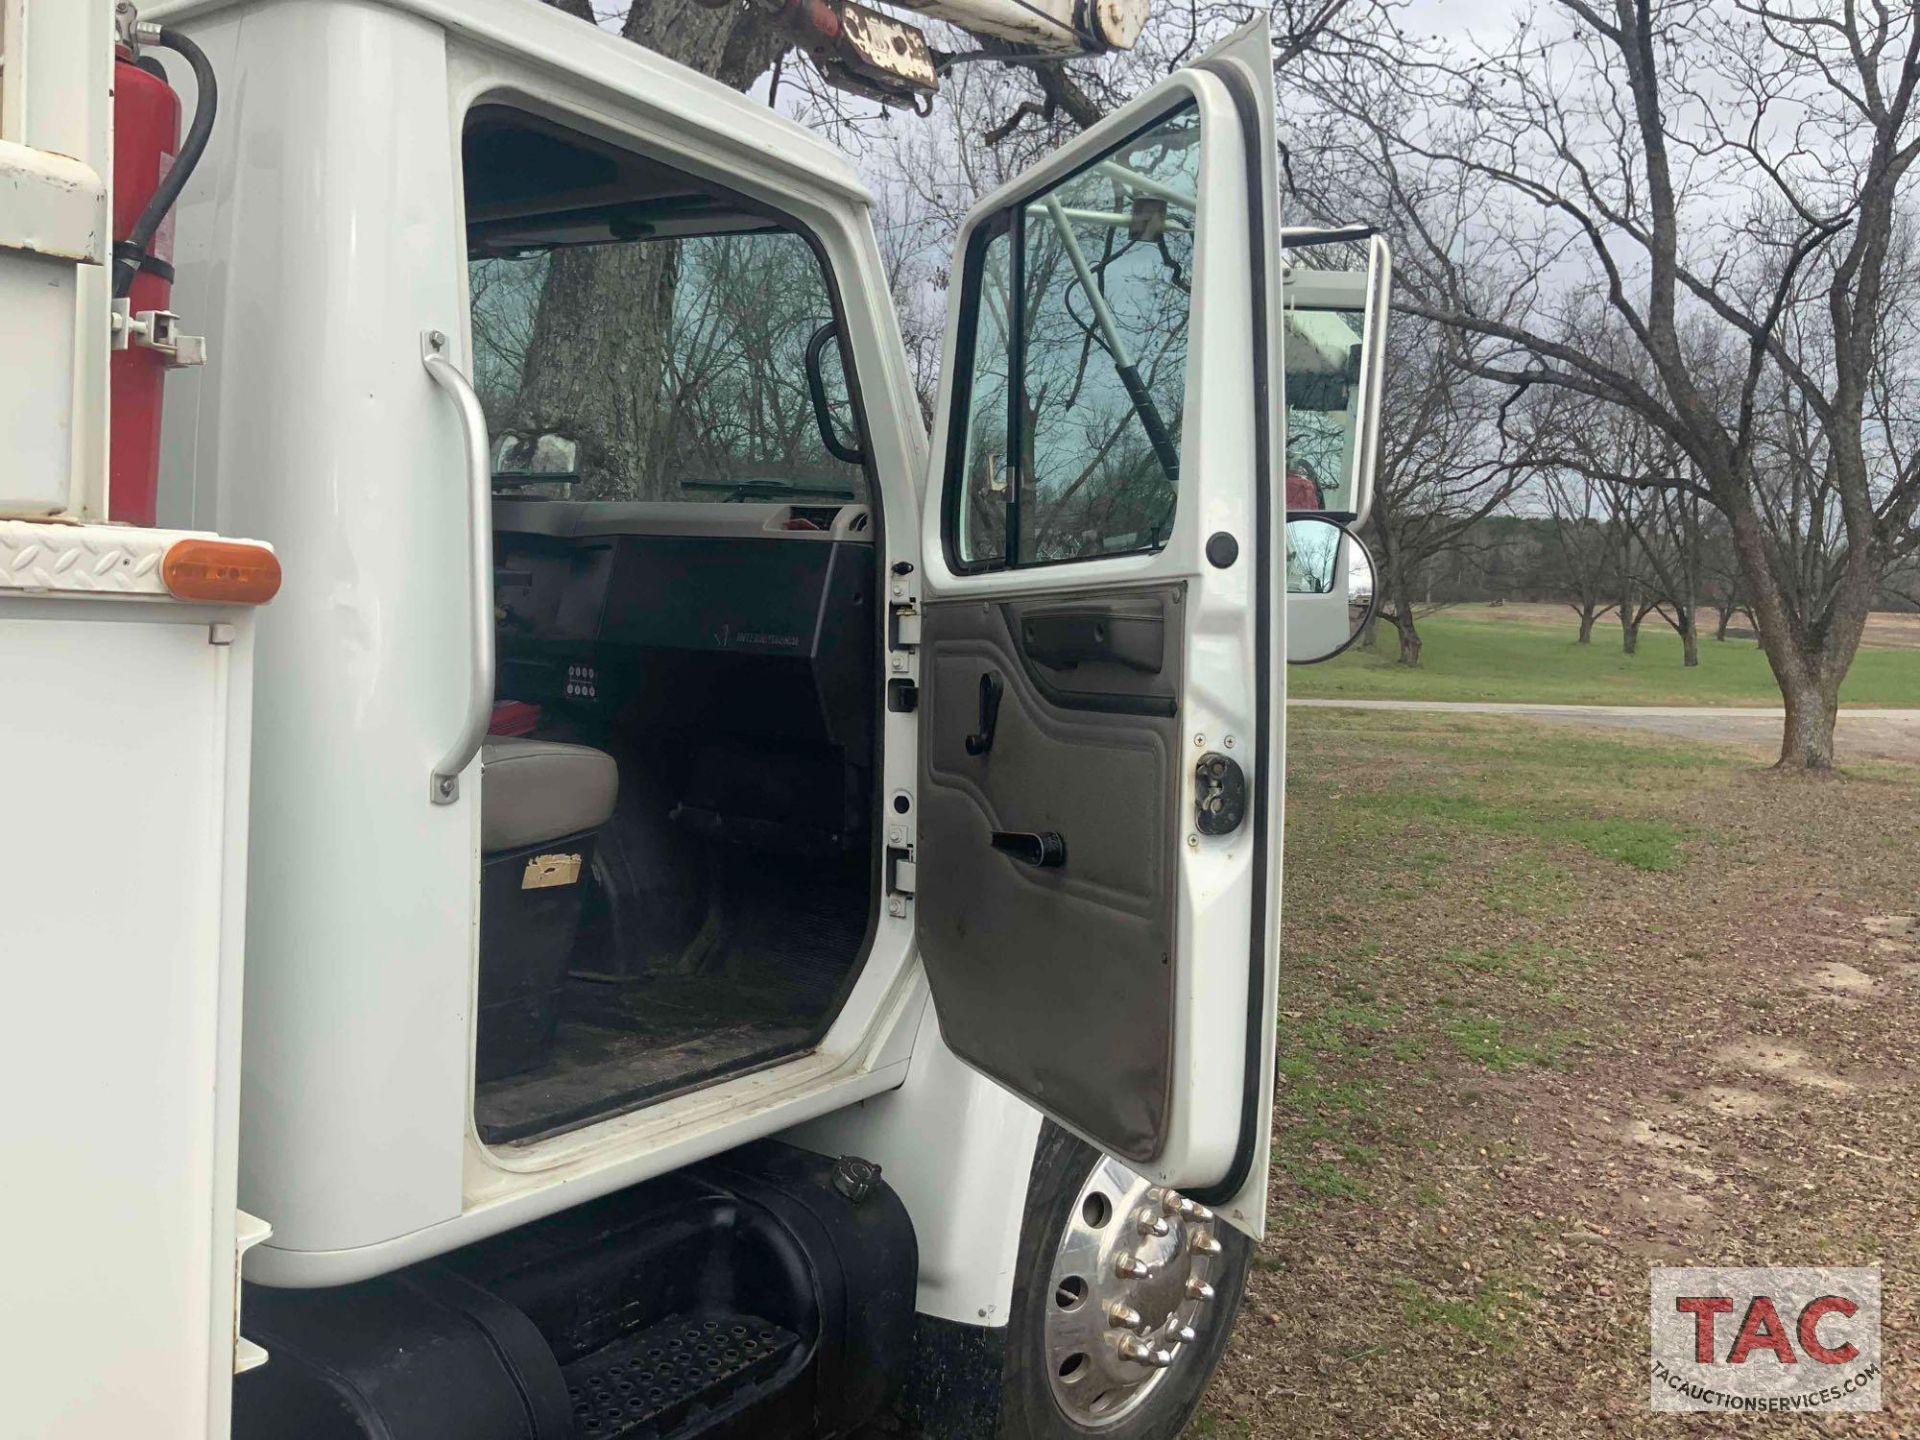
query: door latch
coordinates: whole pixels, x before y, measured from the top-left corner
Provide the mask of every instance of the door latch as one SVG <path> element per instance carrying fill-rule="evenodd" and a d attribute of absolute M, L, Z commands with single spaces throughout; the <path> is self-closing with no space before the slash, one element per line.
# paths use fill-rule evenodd
<path fill-rule="evenodd" d="M 1243 770 L 1233 758 L 1217 752 L 1207 752 L 1196 763 L 1195 784 L 1196 829 L 1202 834 L 1213 836 L 1228 834 L 1237 829 L 1244 820 L 1247 808 L 1247 783 Z"/>

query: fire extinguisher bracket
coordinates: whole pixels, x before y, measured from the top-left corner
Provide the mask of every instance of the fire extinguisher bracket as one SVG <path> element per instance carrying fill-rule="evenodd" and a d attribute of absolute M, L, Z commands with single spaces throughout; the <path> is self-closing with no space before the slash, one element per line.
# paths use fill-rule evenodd
<path fill-rule="evenodd" d="M 131 301 L 123 297 L 111 301 L 111 348 L 117 351 L 136 346 L 153 350 L 162 355 L 168 368 L 183 368 L 204 365 L 206 358 L 205 337 L 184 335 L 177 332 L 178 318 L 174 312 L 163 310 L 131 311 Z"/>

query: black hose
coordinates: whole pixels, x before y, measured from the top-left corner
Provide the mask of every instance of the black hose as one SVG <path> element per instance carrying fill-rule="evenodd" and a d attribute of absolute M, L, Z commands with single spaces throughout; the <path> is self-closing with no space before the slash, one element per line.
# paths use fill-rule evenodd
<path fill-rule="evenodd" d="M 152 259 L 147 250 L 156 232 L 191 177 L 209 141 L 217 107 L 217 84 L 211 61 L 196 43 L 176 30 L 162 26 L 155 43 L 184 57 L 194 74 L 197 91 L 196 108 L 185 137 L 169 171 L 149 199 L 128 236 L 115 247 L 113 297 L 126 297 L 140 269 Z"/>

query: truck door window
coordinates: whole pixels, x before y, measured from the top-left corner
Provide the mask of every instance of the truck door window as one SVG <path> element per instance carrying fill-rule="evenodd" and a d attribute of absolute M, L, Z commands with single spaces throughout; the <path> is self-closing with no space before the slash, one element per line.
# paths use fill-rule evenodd
<path fill-rule="evenodd" d="M 959 354 L 968 382 L 956 387 L 952 463 L 963 482 L 951 485 L 946 529 L 952 562 L 962 571 L 1056 563 L 1159 548 L 1167 542 L 1176 510 L 1199 148 L 1198 113 L 1185 106 L 1121 143 L 1088 167 L 1012 206 L 999 227 L 977 231 L 962 287 L 968 323 Z"/>
<path fill-rule="evenodd" d="M 510 437 L 524 454 L 566 439 L 575 465 L 567 493 L 578 499 L 668 500 L 867 499 L 863 468 L 828 450 L 817 424 L 805 361 L 809 339 L 836 315 L 821 260 L 805 235 L 750 202 L 634 155 L 613 151 L 525 116 L 488 108 L 468 130 L 469 282 L 475 377 L 493 435 Z M 496 477 L 502 487 L 529 483 L 514 470 Z M 830 368 L 839 379 L 845 351 Z"/>

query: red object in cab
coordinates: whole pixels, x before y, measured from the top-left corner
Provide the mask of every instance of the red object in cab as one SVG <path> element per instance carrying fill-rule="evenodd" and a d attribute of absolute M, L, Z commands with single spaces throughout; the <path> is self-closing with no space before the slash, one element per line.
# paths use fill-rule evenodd
<path fill-rule="evenodd" d="M 1285 491 L 1285 502 L 1287 511 L 1318 511 L 1324 508 L 1319 489 L 1313 479 L 1298 470 L 1291 470 L 1286 474 Z"/>
<path fill-rule="evenodd" d="M 165 79 L 136 62 L 123 46 L 117 50 L 114 85 L 113 235 L 116 243 L 126 239 L 175 159 L 180 142 L 182 108 L 179 96 Z M 137 344 L 113 353 L 110 360 L 109 517 L 114 521 L 146 526 L 155 525 L 163 385 L 167 367 L 161 352 Z M 161 223 L 149 249 L 162 269 L 142 268 L 133 281 L 129 298 L 132 312 L 168 309 L 170 300 L 173 223 L 171 214 Z"/>
<path fill-rule="evenodd" d="M 488 733 L 495 736 L 512 737 L 527 736 L 538 727 L 541 716 L 541 707 L 527 702 L 509 700 L 496 703 L 492 712 Z"/>

